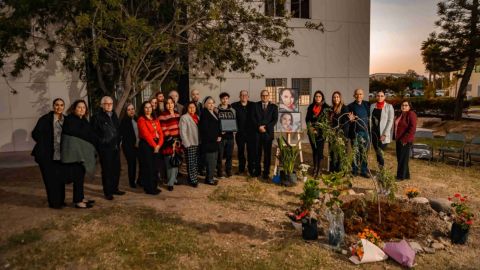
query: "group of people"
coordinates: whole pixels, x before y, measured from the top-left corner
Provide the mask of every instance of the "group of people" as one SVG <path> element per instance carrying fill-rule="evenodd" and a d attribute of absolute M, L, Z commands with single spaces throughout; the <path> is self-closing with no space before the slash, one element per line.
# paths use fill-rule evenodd
<path fill-rule="evenodd" d="M 327 105 L 322 91 L 315 91 L 313 98 L 313 103 L 308 106 L 305 121 L 311 129 L 310 132 L 315 136 L 309 136 L 313 157 L 313 173 L 316 178 L 321 171 L 320 164 L 323 159 L 324 141 L 322 130 L 315 125 L 322 117 L 330 122 L 331 126 L 342 132 L 345 138 L 349 139 L 352 146 L 357 148 L 352 165 L 352 174 L 355 176 L 359 175 L 366 178 L 370 177 L 368 171 L 368 161 L 365 154 L 371 143 L 375 151 L 379 167 L 383 168 L 385 164 L 383 152 L 393 138 L 396 142 L 397 171 L 396 176 L 397 180 L 411 179 L 408 164 L 410 153 L 416 130 L 416 115 L 409 100 L 401 101 L 401 112 L 395 117 L 393 106 L 385 101 L 385 91 L 377 91 L 376 96 L 376 102 L 372 104 L 364 100 L 364 93 L 362 89 L 355 89 L 354 94 L 354 101 L 348 105 L 344 104 L 341 93 L 336 90 L 332 95 L 331 100 L 332 106 Z M 329 171 L 340 171 L 340 161 L 335 154 L 331 151 Z"/>
<path fill-rule="evenodd" d="M 261 102 L 250 102 L 248 91 L 240 91 L 239 101 L 230 105 L 230 95 L 225 92 L 220 94 L 220 104 L 215 107 L 215 101 L 211 96 L 205 97 L 201 103 L 199 90 L 192 90 L 189 104 L 178 104 L 179 93 L 173 89 L 166 98 L 162 92 L 156 93 L 154 97 L 142 103 L 137 115 L 134 104 L 127 104 L 121 121 L 113 109 L 113 99 L 107 95 L 100 100 L 101 111 L 90 117 L 87 105 L 84 100 L 76 100 L 64 115 L 65 103 L 60 97 L 53 101 L 53 110 L 40 118 L 31 134 L 36 143 L 32 153 L 39 165 L 47 193 L 48 203 L 51 208 L 61 208 L 65 206 L 65 184 L 73 182 L 73 203 L 76 208 L 92 208 L 95 202 L 84 197 L 84 180 L 86 173 L 94 173 L 97 153 L 101 169 L 102 184 L 105 199 L 113 200 L 116 195 L 120 196 L 126 193 L 119 189 L 120 165 L 120 152 L 123 152 L 127 162 L 129 185 L 133 188 L 142 186 L 146 194 L 160 194 L 159 186 L 163 181 L 170 192 L 178 182 L 179 167 L 185 160 L 188 174 L 188 183 L 194 187 L 198 187 L 198 174 L 205 174 L 205 184 L 216 185 L 219 179 L 232 176 L 232 159 L 234 143 L 237 144 L 239 164 L 237 174 L 243 174 L 247 172 L 252 176 L 262 176 L 267 180 L 270 171 L 272 142 L 274 137 L 274 127 L 278 118 L 278 107 L 269 101 L 269 91 L 261 91 Z M 235 121 L 235 126 L 232 130 L 222 127 L 223 120 Z M 261 156 L 263 155 L 263 172 L 261 165 Z M 137 162 L 140 167 L 137 174 Z"/>
<path fill-rule="evenodd" d="M 238 151 L 238 175 L 247 173 L 253 177 L 270 178 L 271 153 L 275 126 L 278 119 L 279 107 L 270 101 L 270 93 L 266 90 L 261 91 L 260 102 L 250 102 L 248 90 L 239 91 L 239 101 L 230 104 L 230 95 L 224 92 L 219 95 L 220 104 L 215 107 L 215 100 L 210 96 L 205 97 L 201 103 L 199 90 L 191 90 L 190 101 L 184 106 L 178 102 L 179 94 L 173 89 L 166 98 L 162 92 L 156 93 L 153 98 L 142 103 L 137 113 L 133 104 L 127 104 L 121 121 L 113 109 L 113 99 L 107 95 L 100 100 L 101 110 L 90 118 L 86 102 L 80 99 L 74 102 L 64 115 L 65 103 L 61 98 L 54 99 L 52 111 L 40 118 L 32 133 L 32 137 L 36 142 L 32 154 L 39 165 L 47 193 L 50 208 L 61 208 L 65 205 L 65 183 L 73 182 L 73 203 L 76 208 L 92 208 L 94 200 L 85 199 L 83 190 L 85 174 L 94 172 L 97 152 L 100 161 L 102 182 L 105 199 L 111 200 L 126 193 L 119 189 L 120 165 L 120 151 L 124 154 L 127 162 L 129 185 L 133 188 L 142 186 L 146 194 L 157 195 L 162 191 L 158 187 L 165 182 L 168 191 L 173 191 L 178 181 L 179 167 L 185 161 L 188 174 L 188 183 L 193 187 L 198 187 L 198 175 L 205 175 L 205 184 L 216 185 L 221 178 L 232 176 L 232 157 L 235 143 Z M 357 89 L 354 94 L 355 101 L 347 106 L 343 103 L 341 92 L 335 91 L 332 96 L 332 107 L 326 104 L 324 94 L 320 91 L 315 92 L 312 104 L 308 106 L 305 122 L 314 123 L 325 116 L 333 127 L 340 128 L 351 141 L 361 141 L 367 150 L 372 141 L 380 167 L 384 165 L 382 151 L 391 140 L 392 134 L 397 142 L 398 179 L 409 179 L 408 157 L 416 126 L 416 115 L 411 110 L 411 104 L 407 101 L 402 102 L 402 114 L 394 120 L 393 106 L 385 102 L 385 94 L 381 91 L 377 93 L 377 102 L 371 105 L 363 99 L 363 90 Z M 323 155 L 324 141 L 320 130 L 314 130 L 315 136 L 310 141 L 313 152 L 314 175 L 318 176 Z M 354 162 L 353 174 L 368 177 L 366 160 Z M 339 171 L 339 160 L 331 159 L 330 171 Z M 227 121 L 236 123 L 234 128 L 227 127 Z M 137 161 L 140 169 L 137 174 Z M 355 165 L 361 163 L 360 169 Z"/>

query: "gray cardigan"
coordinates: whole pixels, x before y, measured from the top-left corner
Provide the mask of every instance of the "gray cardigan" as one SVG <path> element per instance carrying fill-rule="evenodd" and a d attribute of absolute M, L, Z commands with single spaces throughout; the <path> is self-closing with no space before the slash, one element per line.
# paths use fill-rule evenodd
<path fill-rule="evenodd" d="M 392 129 L 394 121 L 394 109 L 392 105 L 386 102 L 382 110 L 381 117 L 379 125 L 380 129 L 380 136 L 384 135 L 386 137 L 384 142 L 383 143 L 387 144 L 391 142 L 392 136 Z M 370 107 L 370 123 L 372 123 L 372 119 L 371 118 L 374 110 L 376 106 L 376 103 L 372 103 Z"/>
<path fill-rule="evenodd" d="M 179 126 L 180 135 L 182 142 L 183 146 L 187 148 L 191 146 L 198 146 L 199 144 L 199 136 L 198 127 L 195 123 L 191 116 L 187 113 L 180 117 Z"/>

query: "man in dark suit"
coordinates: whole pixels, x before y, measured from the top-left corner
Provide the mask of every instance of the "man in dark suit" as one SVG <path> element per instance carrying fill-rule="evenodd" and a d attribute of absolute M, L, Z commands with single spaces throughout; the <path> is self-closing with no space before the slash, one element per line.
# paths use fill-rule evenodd
<path fill-rule="evenodd" d="M 241 90 L 240 92 L 239 101 L 232 104 L 232 106 L 235 110 L 237 123 L 237 131 L 235 135 L 235 140 L 237 145 L 239 165 L 238 168 L 238 174 L 244 174 L 247 162 L 248 160 L 248 173 L 252 176 L 254 175 L 256 167 L 256 154 L 257 150 L 255 146 L 256 132 L 256 127 L 252 123 L 252 112 L 256 106 L 254 102 L 249 101 L 249 94 L 247 90 Z M 247 153 L 247 159 L 245 156 L 245 149 Z"/>
<path fill-rule="evenodd" d="M 274 128 L 278 119 L 278 107 L 274 104 L 270 102 L 270 96 L 268 90 L 261 90 L 261 101 L 255 104 L 255 109 L 253 113 L 253 119 L 256 129 L 256 144 L 258 151 L 255 173 L 255 176 L 259 176 L 261 171 L 261 167 L 260 165 L 262 154 L 264 155 L 262 178 L 265 179 L 269 179 L 270 166 L 271 162 L 271 154 L 272 144 L 274 137 Z"/>
<path fill-rule="evenodd" d="M 100 160 L 102 175 L 102 182 L 104 194 L 107 200 L 112 200 L 114 195 L 123 195 L 126 193 L 119 190 L 120 164 L 120 153 L 119 149 L 120 145 L 120 125 L 119 120 L 116 114 L 113 110 L 113 99 L 107 95 L 101 99 L 102 110 L 94 116 L 93 115 L 91 123 L 94 131 L 99 138 L 98 151 Z"/>

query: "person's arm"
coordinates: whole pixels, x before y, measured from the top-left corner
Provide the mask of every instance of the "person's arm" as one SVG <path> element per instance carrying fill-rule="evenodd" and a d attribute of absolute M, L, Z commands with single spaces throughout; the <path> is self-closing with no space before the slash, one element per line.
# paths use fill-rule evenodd
<path fill-rule="evenodd" d="M 188 139 L 188 132 L 187 125 L 188 125 L 186 117 L 190 117 L 190 116 L 186 114 L 181 117 L 180 116 L 179 127 L 180 138 L 182 142 L 185 147 L 189 147 L 190 145 L 190 143 Z"/>
<path fill-rule="evenodd" d="M 406 143 L 409 142 L 404 139 L 406 139 L 413 138 L 416 131 L 417 119 L 416 115 L 414 112 L 410 111 L 408 115 L 409 119 L 407 129 L 403 137 L 402 143 Z"/>
<path fill-rule="evenodd" d="M 45 126 L 44 122 L 46 121 L 43 116 L 37 121 L 36 125 L 32 131 L 31 136 L 36 142 L 39 142 L 42 135 L 43 134 L 45 133 Z"/>
<path fill-rule="evenodd" d="M 139 133 L 139 137 L 144 139 L 151 147 L 155 147 L 157 145 L 153 139 L 148 129 L 147 122 L 143 117 L 140 117 L 137 122 L 138 129 Z"/>
<path fill-rule="evenodd" d="M 312 104 L 310 104 L 307 109 L 307 111 L 305 119 L 306 124 L 309 124 L 311 121 L 313 114 L 313 108 Z"/>
<path fill-rule="evenodd" d="M 391 134 L 392 126 L 393 128 L 394 117 L 394 113 L 393 106 L 390 104 L 386 104 L 387 108 L 388 108 L 387 115 L 387 120 L 386 125 L 384 129 L 381 134 L 383 136 L 387 136 Z"/>
<path fill-rule="evenodd" d="M 267 130 L 273 130 L 278 120 L 278 107 L 275 105 L 273 105 L 274 111 L 271 118 L 269 122 L 267 122 Z"/>
<path fill-rule="evenodd" d="M 164 142 L 164 135 L 163 131 L 161 127 L 161 123 L 157 120 L 155 120 L 159 128 L 158 129 L 158 134 L 159 138 L 157 139 L 159 139 L 157 145 L 158 147 L 162 147 L 162 146 Z"/>

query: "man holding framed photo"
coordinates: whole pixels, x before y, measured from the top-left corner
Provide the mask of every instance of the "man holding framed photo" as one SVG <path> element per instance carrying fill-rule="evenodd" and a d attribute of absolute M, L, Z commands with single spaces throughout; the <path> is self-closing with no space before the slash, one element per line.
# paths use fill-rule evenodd
<path fill-rule="evenodd" d="M 232 176 L 232 156 L 234 145 L 234 134 L 237 130 L 236 115 L 235 111 L 229 103 L 230 94 L 223 92 L 219 95 L 220 100 L 220 104 L 218 107 L 218 115 L 220 122 L 222 134 L 222 139 L 219 145 L 218 157 L 217 162 L 217 178 L 223 178 L 223 158 L 225 158 L 225 174 L 227 178 Z"/>

